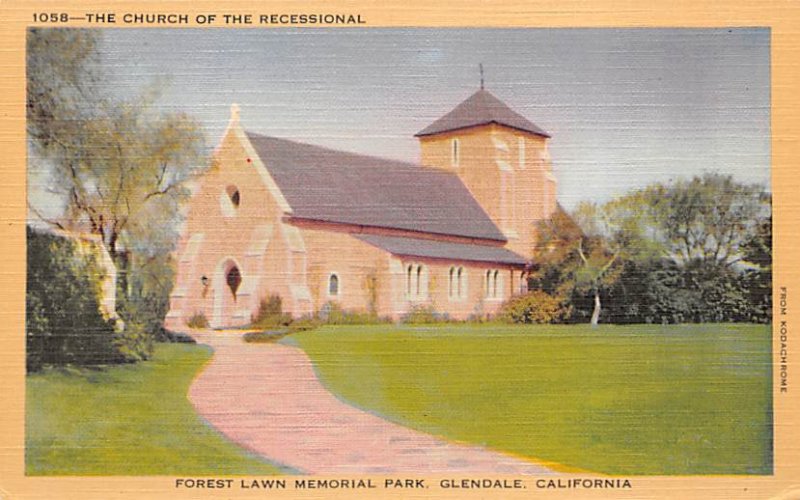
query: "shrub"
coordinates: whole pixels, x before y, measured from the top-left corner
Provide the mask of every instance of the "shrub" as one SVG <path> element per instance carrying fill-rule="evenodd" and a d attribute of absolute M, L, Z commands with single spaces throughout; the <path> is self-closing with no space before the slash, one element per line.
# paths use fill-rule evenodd
<path fill-rule="evenodd" d="M 244 341 L 248 343 L 272 343 L 276 342 L 290 333 L 288 329 L 285 330 L 273 331 L 251 332 L 244 334 Z"/>
<path fill-rule="evenodd" d="M 163 338 L 163 342 L 178 343 L 183 343 L 196 344 L 196 340 L 188 334 L 181 332 L 176 332 L 165 329 L 163 329 Z M 156 340 L 162 341 L 162 340 L 158 339 Z"/>
<path fill-rule="evenodd" d="M 758 276 L 762 271 L 730 269 L 726 267 L 693 262 L 680 266 L 673 262 L 665 260 L 641 264 L 629 263 L 618 281 L 603 296 L 604 318 L 613 323 L 648 323 L 663 324 L 717 322 L 769 322 L 771 279 L 769 274 Z M 587 316 L 592 308 L 591 300 L 585 300 L 581 303 L 575 301 L 576 310 L 582 309 Z"/>
<path fill-rule="evenodd" d="M 117 309 L 125 324 L 124 331 L 118 334 L 118 340 L 131 347 L 135 345 L 144 348 L 148 345 L 152 345 L 152 342 L 140 343 L 136 337 L 143 334 L 156 338 L 162 341 L 166 340 L 166 334 L 164 330 L 163 321 L 168 308 L 164 306 L 162 298 L 154 295 L 135 294 L 127 296 L 117 293 Z M 152 350 L 140 351 L 136 356 L 145 359 L 152 355 Z M 133 337 L 128 340 L 122 339 L 129 334 Z M 128 324 L 136 325 L 129 329 Z M 199 328 L 207 328 L 207 326 Z"/>
<path fill-rule="evenodd" d="M 505 302 L 501 307 L 500 317 L 506 321 L 516 323 L 536 323 L 540 324 L 557 322 L 569 316 L 569 308 L 563 306 L 560 300 L 540 290 L 535 290 L 523 295 L 513 296 Z"/>
<path fill-rule="evenodd" d="M 292 321 L 291 315 L 282 313 L 282 300 L 280 296 L 273 294 L 266 298 L 261 299 L 257 313 L 251 319 L 250 328 L 265 329 L 288 326 Z"/>
<path fill-rule="evenodd" d="M 337 325 L 377 324 L 387 322 L 387 320 L 379 317 L 376 313 L 356 310 L 344 310 L 338 303 L 331 301 L 323 305 L 317 316 L 319 320 L 326 324 Z"/>
<path fill-rule="evenodd" d="M 169 255 L 156 255 L 152 256 L 142 255 L 130 252 L 123 261 L 124 269 L 118 270 L 117 310 L 125 323 L 136 323 L 149 335 L 154 336 L 156 341 L 170 341 L 170 337 L 164 326 L 164 320 L 169 308 L 169 297 L 174 281 L 175 274 L 174 263 Z M 135 336 L 139 332 L 131 332 Z M 132 343 L 136 343 L 136 339 L 132 339 Z M 150 351 L 145 353 L 149 357 Z"/>
<path fill-rule="evenodd" d="M 154 336 L 146 323 L 141 323 L 129 322 L 125 324 L 124 331 L 115 333 L 113 342 L 116 349 L 122 357 L 124 362 L 135 362 L 144 360 L 149 358 L 153 352 L 155 336 Z"/>
<path fill-rule="evenodd" d="M 492 318 L 488 315 L 484 313 L 471 313 L 467 318 L 465 322 L 470 323 L 478 324 L 482 324 L 489 323 Z"/>
<path fill-rule="evenodd" d="M 319 327 L 322 323 L 317 319 L 313 317 L 305 317 L 293 321 L 290 317 L 287 325 L 277 325 L 268 330 L 256 332 L 249 332 L 244 335 L 245 342 L 252 343 L 269 343 L 274 342 L 290 334 L 314 329 Z"/>
<path fill-rule="evenodd" d="M 430 324 L 448 322 L 451 320 L 447 313 L 440 313 L 436 311 L 432 305 L 414 305 L 409 312 L 401 317 L 401 322 L 408 324 Z"/>
<path fill-rule="evenodd" d="M 258 311 L 252 321 L 259 321 L 269 317 L 273 317 L 282 314 L 282 299 L 278 294 L 274 294 L 266 298 L 262 298 L 260 302 Z"/>
<path fill-rule="evenodd" d="M 210 325 L 208 320 L 203 312 L 196 312 L 188 319 L 186 323 L 189 328 L 196 329 L 207 329 Z"/>
<path fill-rule="evenodd" d="M 103 277 L 103 270 L 93 255 L 79 251 L 76 243 L 67 238 L 37 231 L 28 226 L 27 233 L 26 334 L 26 364 L 28 371 L 37 371 L 45 365 L 93 365 L 124 361 L 126 356 L 119 351 L 112 322 L 105 319 L 101 314 L 98 301 Z"/>

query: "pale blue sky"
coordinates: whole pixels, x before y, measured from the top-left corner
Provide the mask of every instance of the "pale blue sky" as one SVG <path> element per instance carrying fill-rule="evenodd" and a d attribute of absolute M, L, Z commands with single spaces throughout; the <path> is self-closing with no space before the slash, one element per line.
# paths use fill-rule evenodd
<path fill-rule="evenodd" d="M 373 29 L 260 29 L 104 30 L 103 58 L 117 92 L 131 95 L 153 80 L 163 79 L 164 91 L 158 106 L 188 111 L 204 122 L 211 148 L 216 144 L 228 120 L 230 103 L 240 103 L 243 126 L 256 132 L 386 157 L 417 162 L 420 153 L 413 135 L 479 89 L 478 62 L 484 63 L 487 89 L 552 135 L 550 144 L 561 204 L 572 209 L 581 199 L 603 200 L 649 183 L 711 171 L 731 173 L 739 180 L 769 185 L 770 146 L 769 29 L 759 29 Z"/>

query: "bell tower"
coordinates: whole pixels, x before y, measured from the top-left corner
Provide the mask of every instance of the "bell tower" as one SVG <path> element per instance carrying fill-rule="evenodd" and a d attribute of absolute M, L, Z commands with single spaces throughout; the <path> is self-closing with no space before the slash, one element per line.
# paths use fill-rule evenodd
<path fill-rule="evenodd" d="M 547 146 L 549 134 L 512 109 L 484 88 L 481 77 L 481 88 L 446 114 L 415 135 L 420 141 L 422 165 L 456 173 L 470 192 L 506 237 L 508 248 L 524 256 L 531 256 L 534 248 L 536 223 L 552 214 L 556 206 L 556 183 Z"/>

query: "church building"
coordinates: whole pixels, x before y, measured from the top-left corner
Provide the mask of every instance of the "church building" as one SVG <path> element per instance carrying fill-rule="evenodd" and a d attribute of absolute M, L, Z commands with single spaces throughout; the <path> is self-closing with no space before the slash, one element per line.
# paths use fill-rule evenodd
<path fill-rule="evenodd" d="M 297 317 L 316 313 L 332 302 L 347 310 L 369 311 L 398 320 L 416 307 L 425 306 L 458 319 L 494 313 L 509 296 L 526 291 L 525 273 L 535 244 L 537 221 L 549 217 L 556 207 L 556 183 L 547 146 L 548 134 L 483 88 L 417 134 L 421 150 L 421 164 L 382 159 L 263 135 L 242 128 L 237 105 L 233 105 L 229 125 L 213 155 L 212 165 L 200 182 L 189 204 L 186 223 L 178 247 L 176 284 L 169 301 L 168 328 L 182 328 L 195 314 L 203 314 L 214 328 L 245 326 L 258 311 L 260 301 L 275 294 L 282 298 L 283 310 Z"/>

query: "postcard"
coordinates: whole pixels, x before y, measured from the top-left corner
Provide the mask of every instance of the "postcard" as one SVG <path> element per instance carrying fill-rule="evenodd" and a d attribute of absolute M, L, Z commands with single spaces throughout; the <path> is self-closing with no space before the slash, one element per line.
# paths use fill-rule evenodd
<path fill-rule="evenodd" d="M 793 328 L 796 155 L 796 6 L 701 3 L 636 9 L 622 2 L 602 1 L 595 11 L 580 3 L 427 4 L 311 3 L 218 4 L 26 3 L 3 7 L 5 200 L 2 209 L 5 255 L 2 440 L 0 498 L 800 498 Z"/>

